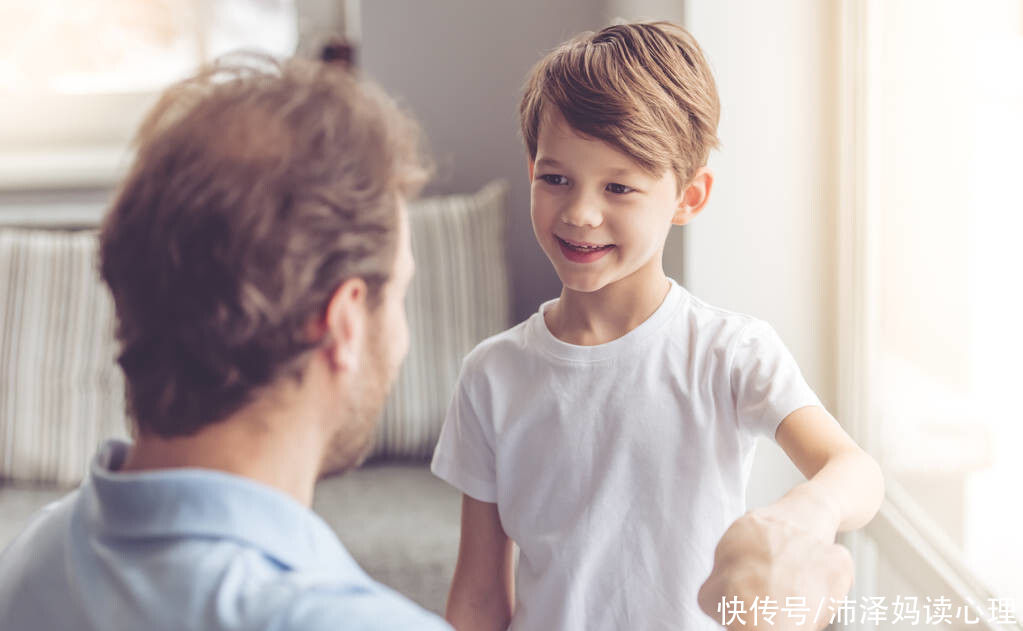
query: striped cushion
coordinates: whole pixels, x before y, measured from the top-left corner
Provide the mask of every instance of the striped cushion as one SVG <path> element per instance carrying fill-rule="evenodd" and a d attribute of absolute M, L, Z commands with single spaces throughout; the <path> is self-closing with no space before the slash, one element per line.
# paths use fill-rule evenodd
<path fill-rule="evenodd" d="M 95 231 L 0 229 L 0 478 L 68 484 L 79 482 L 98 443 L 108 436 L 126 436 L 123 377 L 115 362 L 113 304 L 96 271 L 97 240 Z M 509 293 L 504 254 L 504 204 L 506 185 L 495 181 L 474 195 L 423 199 L 410 205 L 411 236 L 417 271 L 406 300 L 412 341 L 408 358 L 390 396 L 378 432 L 375 454 L 380 457 L 427 457 L 434 446 L 462 357 L 481 339 L 508 326 Z"/>
<path fill-rule="evenodd" d="M 381 457 L 426 458 L 432 453 L 456 381 L 462 358 L 481 340 L 506 328 L 510 318 L 510 293 L 504 241 L 506 183 L 497 180 L 473 195 L 428 198 L 415 203 L 409 213 L 413 251 L 417 270 L 406 301 L 411 340 L 410 351 L 388 400 L 377 434 L 374 456 Z"/>
<path fill-rule="evenodd" d="M 102 285 L 95 267 L 97 244 L 95 231 L 78 232 L 0 229 L 0 422 L 0 477 L 71 484 L 79 481 L 97 444 L 107 436 L 126 434 L 123 378 L 115 362 L 116 348 L 113 337 L 113 306 L 107 289 Z"/>

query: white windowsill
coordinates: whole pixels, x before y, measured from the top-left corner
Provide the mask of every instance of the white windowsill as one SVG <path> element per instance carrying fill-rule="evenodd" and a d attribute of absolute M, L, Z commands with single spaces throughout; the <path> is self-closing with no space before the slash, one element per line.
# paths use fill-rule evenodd
<path fill-rule="evenodd" d="M 89 203 L 50 203 L 38 206 L 31 206 L 13 205 L 9 207 L 0 206 L 0 227 L 69 229 L 67 228 L 97 228 L 108 206 L 106 202 L 91 202 Z"/>
<path fill-rule="evenodd" d="M 114 187 L 124 174 L 130 163 L 131 151 L 119 145 L 74 148 L 27 150 L 0 150 L 0 192 L 35 190 L 46 190 Z"/>
<path fill-rule="evenodd" d="M 109 202 L 109 197 L 130 166 L 131 152 L 122 146 L 109 145 L 51 150 L 26 150 L 18 151 L 0 150 L 0 227 L 55 228 L 86 228 L 98 226 Z"/>
<path fill-rule="evenodd" d="M 886 557 L 891 565 L 902 569 L 910 582 L 924 594 L 950 597 L 959 603 L 971 603 L 980 607 L 988 606 L 990 599 L 1000 597 L 963 560 L 960 551 L 918 506 L 896 480 L 888 479 L 886 483 L 886 497 L 879 513 L 865 528 L 866 533 L 876 542 L 878 553 Z M 1023 619 L 1001 623 L 982 616 L 976 628 L 988 631 L 1023 631 Z"/>

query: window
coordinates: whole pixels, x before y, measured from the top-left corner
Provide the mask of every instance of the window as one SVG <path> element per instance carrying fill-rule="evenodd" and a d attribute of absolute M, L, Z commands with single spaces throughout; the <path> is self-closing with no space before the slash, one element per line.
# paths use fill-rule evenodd
<path fill-rule="evenodd" d="M 906 527 L 942 541 L 933 548 L 967 583 L 1013 605 L 1013 624 L 1023 621 L 1023 547 L 1018 536 L 1023 519 L 1019 487 L 1023 480 L 1023 410 L 1017 398 L 1023 384 L 1023 242 L 1023 69 L 1023 0 L 987 0 L 977 3 L 949 0 L 847 1 L 845 85 L 851 106 L 846 113 L 842 228 L 844 307 L 850 313 L 843 327 L 843 364 L 849 364 L 843 391 L 846 397 L 863 401 L 856 411 L 861 441 L 872 445 L 896 491 L 889 496 L 910 516 Z"/>
<path fill-rule="evenodd" d="M 295 7 L 291 0 L 37 0 L 0 0 L 0 11 L 5 16 L 0 26 L 0 169 L 0 186 L 46 186 L 53 179 L 84 173 L 111 182 L 133 132 L 158 93 L 170 83 L 193 72 L 202 63 L 233 49 L 254 48 L 280 56 L 294 52 L 297 39 Z"/>

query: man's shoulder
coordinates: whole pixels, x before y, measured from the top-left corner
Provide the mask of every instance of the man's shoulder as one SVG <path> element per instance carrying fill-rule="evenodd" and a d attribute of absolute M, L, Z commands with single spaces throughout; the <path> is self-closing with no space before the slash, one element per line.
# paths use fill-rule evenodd
<path fill-rule="evenodd" d="M 4 569 L 10 571 L 17 561 L 20 564 L 39 560 L 41 551 L 55 551 L 58 545 L 67 541 L 66 532 L 70 522 L 80 490 L 74 490 L 48 504 L 34 513 L 20 533 L 15 536 L 6 547 L 1 548 L 0 557 L 4 562 L 0 564 Z M 0 577 L 7 572 L 0 571 Z"/>
<path fill-rule="evenodd" d="M 282 612 L 281 624 L 276 626 L 284 631 L 324 631 L 342 628 L 362 631 L 395 630 L 451 631 L 450 626 L 437 616 L 383 585 L 371 583 L 362 585 L 320 585 L 296 591 Z"/>
<path fill-rule="evenodd" d="M 59 620 L 65 613 L 63 605 L 55 604 L 52 596 L 70 589 L 67 566 L 70 525 L 79 491 L 74 491 L 36 512 L 23 530 L 0 551 L 0 611 L 5 612 L 5 620 L 12 623 L 12 628 L 56 628 L 52 625 L 37 623 L 37 618 L 43 617 L 46 621 Z"/>

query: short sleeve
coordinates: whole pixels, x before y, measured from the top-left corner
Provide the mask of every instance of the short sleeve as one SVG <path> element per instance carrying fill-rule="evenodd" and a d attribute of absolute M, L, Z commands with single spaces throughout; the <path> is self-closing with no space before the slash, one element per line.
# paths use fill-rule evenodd
<path fill-rule="evenodd" d="M 739 334 L 732 353 L 730 365 L 730 380 L 739 426 L 750 431 L 757 436 L 763 436 L 775 441 L 775 433 L 782 420 L 792 412 L 802 407 L 822 405 L 819 398 L 806 382 L 795 360 L 774 329 L 765 322 L 757 320 L 745 326 Z"/>
<path fill-rule="evenodd" d="M 432 460 L 431 469 L 435 475 L 477 500 L 494 503 L 497 499 L 495 455 L 492 427 L 487 419 L 481 419 L 466 387 L 466 372 L 464 368 L 449 407 Z"/>

